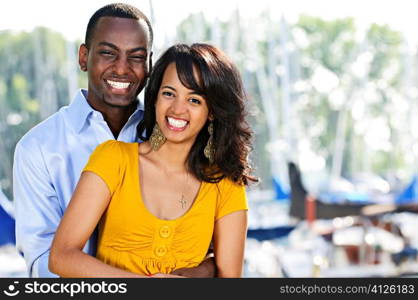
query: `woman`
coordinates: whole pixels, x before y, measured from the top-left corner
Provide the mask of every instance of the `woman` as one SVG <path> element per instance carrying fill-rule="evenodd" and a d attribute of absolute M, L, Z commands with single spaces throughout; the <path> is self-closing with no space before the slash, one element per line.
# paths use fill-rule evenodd
<path fill-rule="evenodd" d="M 207 44 L 194 44 L 190 46 L 179 44 L 168 49 L 156 63 L 145 93 L 145 115 L 138 127 L 138 133 L 144 142 L 140 144 L 108 141 L 98 146 L 84 170 L 68 208 L 57 231 L 51 250 L 49 265 L 51 271 L 61 276 L 70 277 L 104 276 L 109 277 L 141 277 L 145 276 L 170 277 L 170 273 L 178 269 L 194 267 L 203 261 L 212 240 L 218 277 L 241 277 L 247 226 L 247 205 L 244 187 L 252 180 L 248 158 L 251 134 L 245 120 L 244 107 L 244 93 L 241 78 L 236 68 L 220 50 Z M 98 223 L 99 237 L 96 259 L 82 252 L 82 248 Z"/>

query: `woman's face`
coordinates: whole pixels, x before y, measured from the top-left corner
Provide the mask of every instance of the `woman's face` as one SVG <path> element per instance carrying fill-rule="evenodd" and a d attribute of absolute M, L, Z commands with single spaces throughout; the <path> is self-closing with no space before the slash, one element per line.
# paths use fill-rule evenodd
<path fill-rule="evenodd" d="M 198 134 L 207 121 L 209 113 L 208 107 L 205 98 L 201 95 L 197 94 L 196 91 L 189 89 L 183 85 L 178 77 L 175 62 L 169 64 L 164 73 L 161 85 L 158 94 L 156 104 L 156 120 L 168 142 L 179 144 L 181 143 L 193 145 Z"/>

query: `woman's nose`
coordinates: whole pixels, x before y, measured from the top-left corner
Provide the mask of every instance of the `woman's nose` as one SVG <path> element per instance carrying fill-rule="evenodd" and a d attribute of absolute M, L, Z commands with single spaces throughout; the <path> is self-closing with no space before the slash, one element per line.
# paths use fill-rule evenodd
<path fill-rule="evenodd" d="M 171 108 L 173 112 L 173 113 L 178 114 L 178 115 L 183 113 L 186 112 L 187 108 L 187 103 L 185 100 L 178 98 L 176 98 L 172 103 Z"/>

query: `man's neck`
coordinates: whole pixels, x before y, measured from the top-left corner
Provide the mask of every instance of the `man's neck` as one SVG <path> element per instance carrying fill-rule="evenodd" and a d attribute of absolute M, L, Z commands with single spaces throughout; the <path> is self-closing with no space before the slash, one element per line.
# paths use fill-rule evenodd
<path fill-rule="evenodd" d="M 130 116 L 134 113 L 136 109 L 140 102 L 136 99 L 128 106 L 112 106 L 108 104 L 102 99 L 97 99 L 92 92 L 90 92 L 88 88 L 87 93 L 83 93 L 89 105 L 95 110 L 101 113 L 104 119 L 112 133 L 115 139 L 117 139 L 122 129 L 128 120 Z"/>
<path fill-rule="evenodd" d="M 116 108 L 106 109 L 105 111 L 101 111 L 102 114 L 112 133 L 116 140 L 119 135 L 120 132 L 128 120 L 129 118 L 135 110 L 135 106 L 131 106 L 130 108 Z"/>
<path fill-rule="evenodd" d="M 115 139 L 119 136 L 120 132 L 130 117 L 134 112 L 138 104 L 137 100 L 128 107 L 120 107 L 102 106 L 96 105 L 87 99 L 87 101 L 91 107 L 102 114 L 104 119 L 108 125 Z"/>

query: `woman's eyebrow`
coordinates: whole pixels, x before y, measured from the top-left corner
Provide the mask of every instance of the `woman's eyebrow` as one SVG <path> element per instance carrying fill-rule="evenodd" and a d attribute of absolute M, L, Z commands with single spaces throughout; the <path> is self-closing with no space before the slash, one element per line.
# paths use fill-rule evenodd
<path fill-rule="evenodd" d="M 191 91 L 187 94 L 192 95 L 198 95 L 203 97 L 204 95 L 205 97 L 205 93 L 194 90 Z M 167 85 L 163 86 L 162 85 L 161 89 L 166 88 L 170 89 L 174 91 L 176 91 L 176 89 L 174 87 Z"/>
<path fill-rule="evenodd" d="M 176 89 L 175 88 L 171 86 L 166 85 L 161 87 L 162 88 L 166 88 L 170 89 L 174 91 L 176 91 Z"/>

